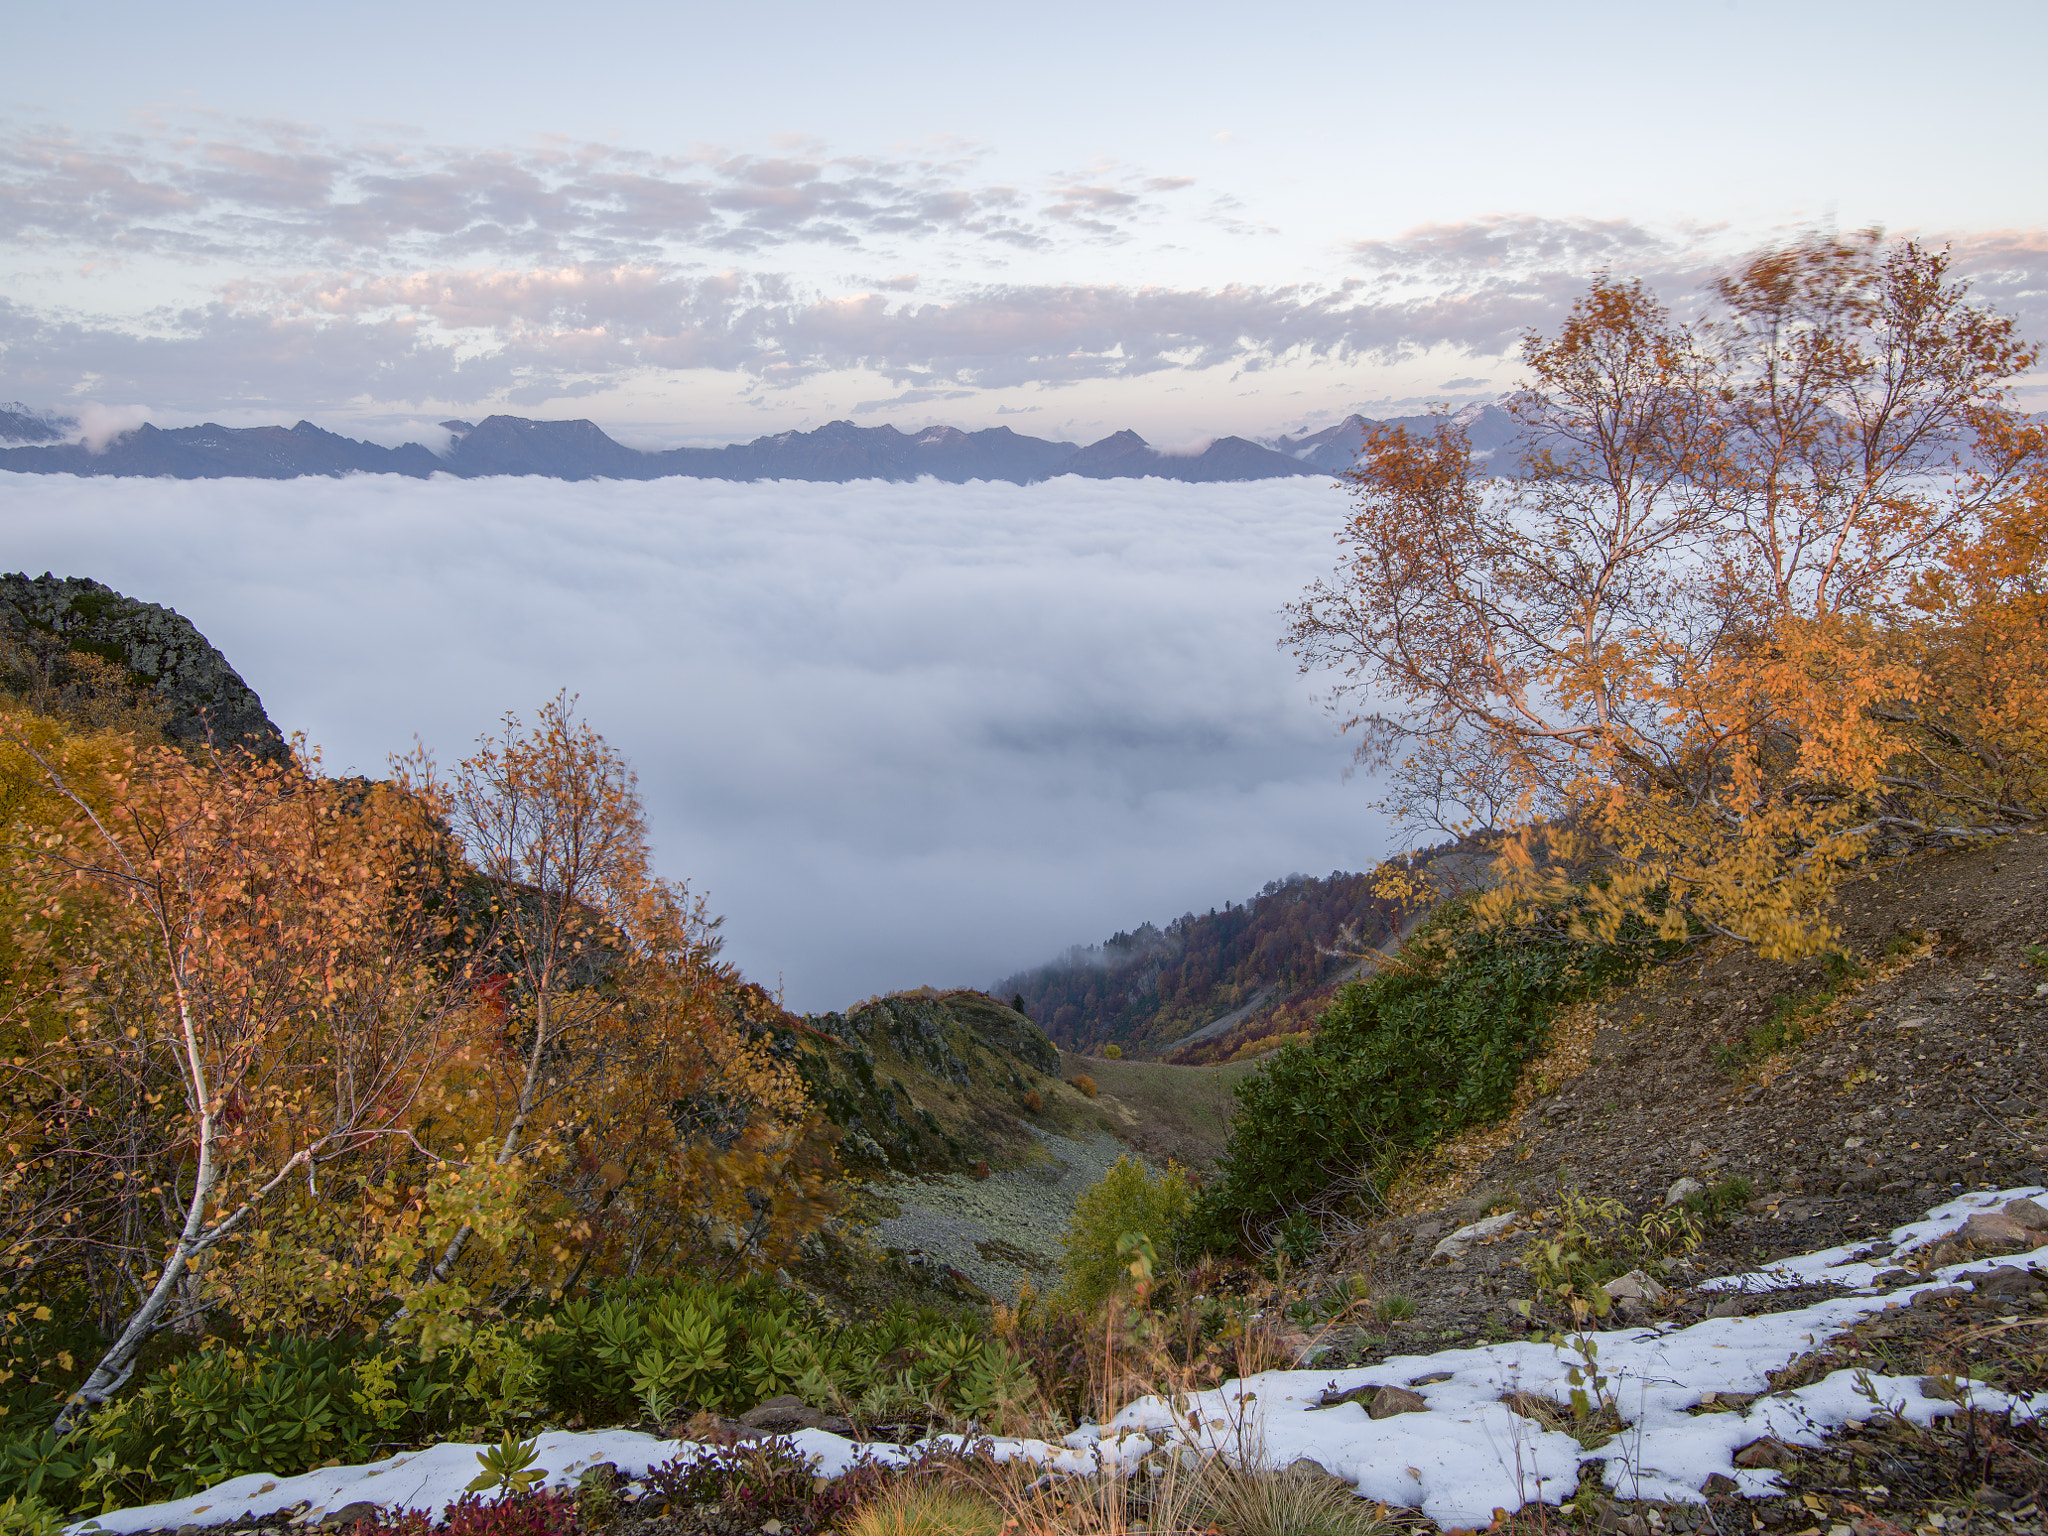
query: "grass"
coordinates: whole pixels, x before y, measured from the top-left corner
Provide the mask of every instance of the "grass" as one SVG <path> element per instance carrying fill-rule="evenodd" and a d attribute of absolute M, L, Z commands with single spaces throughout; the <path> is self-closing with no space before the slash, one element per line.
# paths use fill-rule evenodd
<path fill-rule="evenodd" d="M 1081 1073 L 1091 1078 L 1100 1092 L 1095 1104 L 1126 1112 L 1115 1116 L 1125 1126 L 1145 1126 L 1148 1143 L 1194 1168 L 1211 1166 L 1225 1144 L 1237 1084 L 1256 1071 L 1259 1064 L 1251 1061 L 1193 1067 L 1152 1062 L 1085 1057 L 1062 1052 L 1062 1075 L 1070 1079 Z"/>

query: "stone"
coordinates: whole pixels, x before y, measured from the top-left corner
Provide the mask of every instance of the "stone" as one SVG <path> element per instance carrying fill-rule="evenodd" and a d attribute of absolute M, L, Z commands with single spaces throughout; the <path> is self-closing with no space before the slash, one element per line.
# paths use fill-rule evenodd
<path fill-rule="evenodd" d="M 1912 1306 L 1923 1308 L 1932 1308 L 1950 1301 L 1960 1301 L 1966 1298 L 1968 1294 L 1961 1286 L 1941 1286 L 1918 1292 L 1912 1299 Z"/>
<path fill-rule="evenodd" d="M 1774 1438 L 1765 1437 L 1738 1449 L 1732 1459 L 1736 1466 L 1747 1469 L 1764 1468 L 1781 1468 L 1788 1464 L 1791 1458 L 1788 1448 Z"/>
<path fill-rule="evenodd" d="M 1983 1248 L 2008 1246 L 2029 1243 L 2030 1230 L 2014 1218 L 2002 1212 L 1980 1212 L 1969 1217 L 1958 1236 L 1971 1246 Z"/>
<path fill-rule="evenodd" d="M 1718 1472 L 1709 1475 L 1701 1486 L 1701 1492 L 1710 1498 L 1724 1497 L 1738 1493 L 1741 1487 L 1733 1478 Z"/>
<path fill-rule="evenodd" d="M 1706 1194 L 1706 1186 L 1698 1180 L 1688 1176 L 1679 1178 L 1668 1189 L 1663 1199 L 1663 1206 L 1668 1207 L 1680 1204 L 1685 1200 Z"/>
<path fill-rule="evenodd" d="M 2048 1232 L 2048 1208 L 2029 1198 L 2020 1198 L 2009 1202 L 2003 1207 L 2002 1214 L 2029 1232 Z"/>
<path fill-rule="evenodd" d="M 1417 1388 L 1452 1379 L 1454 1373 L 1450 1371 L 1438 1371 L 1425 1374 L 1411 1380 L 1406 1384 L 1411 1388 Z"/>
<path fill-rule="evenodd" d="M 826 1416 L 820 1411 L 803 1403 L 801 1399 L 791 1394 L 770 1399 L 738 1416 L 737 1422 L 744 1428 L 762 1430 L 789 1430 L 819 1427 Z"/>
<path fill-rule="evenodd" d="M 380 1522 L 383 1514 L 381 1506 L 371 1501 L 355 1501 L 325 1515 L 318 1524 L 324 1529 L 346 1531 L 363 1522 Z"/>
<path fill-rule="evenodd" d="M 1430 1253 L 1429 1262 L 1443 1261 L 1449 1263 L 1456 1263 L 1475 1245 L 1505 1233 L 1519 1220 L 1515 1213 L 1507 1212 L 1480 1220 L 1459 1228 L 1439 1241 Z"/>
<path fill-rule="evenodd" d="M 198 745 L 211 738 L 222 746 L 241 745 L 272 761 L 288 761 L 288 747 L 280 730 L 267 716 L 257 695 L 189 621 L 169 608 L 127 597 L 88 578 L 0 574 L 0 633 L 34 645 L 40 635 L 61 641 L 66 649 L 118 657 L 131 674 L 148 683 L 155 702 L 166 711 L 165 734 L 177 745 Z"/>
<path fill-rule="evenodd" d="M 1311 1457 L 1301 1456 L 1291 1462 L 1285 1470 L 1289 1474 L 1299 1477 L 1326 1480 L 1333 1483 L 1342 1483 L 1343 1481 L 1330 1472 L 1323 1464 Z M 1353 1486 L 1345 1482 L 1346 1487 Z"/>
<path fill-rule="evenodd" d="M 1369 1418 L 1379 1420 L 1402 1414 L 1428 1411 L 1428 1405 L 1420 1394 L 1400 1387 L 1384 1386 L 1376 1392 L 1367 1407 Z"/>
<path fill-rule="evenodd" d="M 1745 1298 L 1738 1296 L 1734 1296 L 1712 1303 L 1706 1310 L 1706 1318 L 1722 1318 L 1739 1317 L 1745 1314 L 1747 1304 Z"/>
<path fill-rule="evenodd" d="M 1632 1270 L 1627 1274 L 1606 1283 L 1603 1288 L 1610 1298 L 1616 1301 L 1632 1301 L 1640 1303 L 1655 1303 L 1662 1300 L 1668 1294 L 1665 1288 L 1641 1270 Z"/>
<path fill-rule="evenodd" d="M 2004 1265 L 1987 1272 L 1966 1277 L 1973 1282 L 1976 1295 L 1980 1297 L 2003 1298 L 2023 1298 L 2033 1286 L 2033 1277 L 2030 1272 L 2011 1265 Z"/>

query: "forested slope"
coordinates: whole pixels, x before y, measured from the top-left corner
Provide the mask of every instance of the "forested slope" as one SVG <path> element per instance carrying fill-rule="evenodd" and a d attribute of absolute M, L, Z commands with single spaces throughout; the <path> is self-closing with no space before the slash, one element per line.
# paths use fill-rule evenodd
<path fill-rule="evenodd" d="M 1111 1044 L 1134 1054 L 1160 1055 L 1186 1037 L 1243 1009 L 1258 1016 L 1325 989 L 1356 967 L 1359 953 L 1383 943 L 1397 930 L 1402 904 L 1375 893 L 1375 874 L 1337 872 L 1322 878 L 1295 875 L 1270 883 L 1250 900 L 1175 919 L 1162 928 L 1149 922 L 1092 946 L 1076 946 L 1054 962 L 1011 976 L 994 989 L 997 995 L 1022 997 L 1025 1012 L 1065 1049 L 1096 1052 Z M 1428 850 L 1414 857 L 1419 864 L 1435 856 Z"/>

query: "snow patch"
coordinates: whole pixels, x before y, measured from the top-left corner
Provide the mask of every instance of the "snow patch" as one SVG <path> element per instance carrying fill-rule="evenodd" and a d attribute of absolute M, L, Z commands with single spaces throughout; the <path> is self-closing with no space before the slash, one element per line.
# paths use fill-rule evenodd
<path fill-rule="evenodd" d="M 1928 1396 L 1919 1380 L 1843 1369 L 1805 1387 L 1760 1397 L 1743 1411 L 1691 1413 L 1715 1393 L 1767 1393 L 1771 1374 L 1867 1315 L 1910 1303 L 1914 1296 L 2005 1264 L 2048 1264 L 2048 1249 L 1945 1266 L 1923 1283 L 1876 1295 L 1872 1281 L 1890 1262 L 1872 1263 L 1867 1244 L 1821 1250 L 1700 1288 L 1758 1292 L 1829 1280 L 1852 1291 L 1796 1310 L 1596 1335 L 1599 1368 L 1626 1424 L 1616 1438 L 1595 1452 L 1506 1408 L 1503 1397 L 1519 1392 L 1568 1401 L 1570 1370 L 1585 1363 L 1570 1344 L 1524 1341 L 1398 1357 L 1371 1367 L 1335 1371 L 1272 1371 L 1173 1400 L 1142 1398 L 1103 1426 L 1085 1425 L 1058 1446 L 1040 1440 L 998 1439 L 994 1454 L 1066 1473 L 1133 1470 L 1159 1443 L 1186 1443 L 1242 1463 L 1279 1469 L 1307 1456 L 1354 1485 L 1361 1496 L 1419 1510 L 1445 1528 L 1485 1525 L 1496 1508 L 1569 1499 L 1585 1462 L 1600 1461 L 1606 1487 L 1623 1497 L 1699 1503 L 1709 1475 L 1731 1476 L 1745 1494 L 1766 1495 L 1778 1486 L 1774 1471 L 1733 1467 L 1733 1453 L 1763 1437 L 1813 1446 L 1830 1430 L 1893 1411 L 1923 1426 L 1963 1405 Z M 479 1445 L 443 1444 L 358 1467 L 335 1467 L 287 1478 L 240 1477 L 186 1499 L 113 1512 L 68 1528 L 119 1533 L 224 1523 L 308 1503 L 307 1523 L 354 1501 L 440 1513 L 478 1474 Z M 536 1453 L 548 1487 L 572 1487 L 585 1469 L 609 1461 L 630 1478 L 696 1446 L 629 1431 L 541 1434 Z M 1960 1197 L 1890 1234 L 1899 1252 L 1957 1231 L 1970 1215 L 2043 1190 L 2031 1186 Z M 865 1454 L 894 1464 L 907 1448 L 856 1442 L 815 1428 L 788 1437 L 830 1477 Z M 1322 1409 L 1324 1392 L 1376 1384 L 1414 1387 L 1429 1409 L 1373 1421 L 1356 1401 Z M 2020 1399 L 1977 1384 L 1957 1383 L 1969 1406 L 2048 1412 L 2048 1392 Z"/>

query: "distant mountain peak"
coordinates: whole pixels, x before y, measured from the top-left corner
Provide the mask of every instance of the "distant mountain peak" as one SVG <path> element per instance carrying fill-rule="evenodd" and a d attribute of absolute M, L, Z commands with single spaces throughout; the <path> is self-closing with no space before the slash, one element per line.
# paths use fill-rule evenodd
<path fill-rule="evenodd" d="M 1163 454 L 1130 428 L 1085 445 L 1026 436 L 1005 425 L 970 431 L 934 424 L 909 435 L 890 423 L 864 427 L 846 418 L 720 447 L 647 452 L 622 445 L 589 419 L 539 420 L 500 413 L 475 422 L 455 418 L 439 423 L 449 440 L 435 451 L 413 442 L 394 449 L 344 437 L 302 420 L 292 427 L 227 428 L 214 423 L 165 430 L 146 424 L 93 450 L 63 439 L 77 423 L 16 404 L 0 408 L 0 441 L 22 445 L 0 448 L 0 470 L 97 476 L 240 477 L 285 478 L 372 473 L 424 476 L 540 476 L 569 480 L 692 477 L 742 481 L 775 479 L 840 482 L 862 479 L 1032 482 L 1069 475 L 1098 479 L 1156 477 L 1188 482 L 1248 481 L 1340 471 L 1350 466 L 1372 423 L 1356 414 L 1319 432 L 1263 443 L 1239 436 L 1218 436 L 1199 453 Z M 1482 457 L 1505 441 L 1495 422 L 1510 419 L 1486 406 L 1468 428 Z M 1419 426 L 1439 418 L 1410 418 Z"/>

